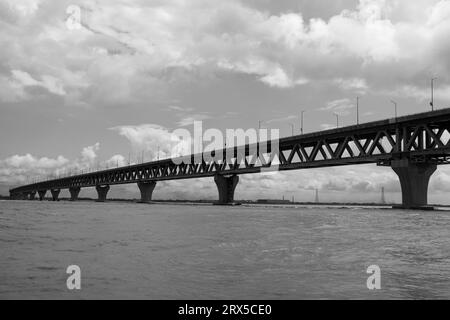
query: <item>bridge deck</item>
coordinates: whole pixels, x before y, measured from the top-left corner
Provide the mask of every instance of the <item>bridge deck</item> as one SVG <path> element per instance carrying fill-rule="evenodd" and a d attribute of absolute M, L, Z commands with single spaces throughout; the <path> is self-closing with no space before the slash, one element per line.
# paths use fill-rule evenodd
<path fill-rule="evenodd" d="M 407 158 L 420 162 L 427 161 L 446 164 L 450 149 L 450 108 L 422 113 L 338 128 L 282 138 L 277 141 L 271 140 L 264 153 L 264 143 L 241 146 L 215 151 L 211 156 L 220 155 L 225 161 L 209 161 L 200 154 L 195 154 L 179 158 L 167 159 L 60 178 L 22 186 L 10 190 L 11 194 L 41 190 L 133 183 L 140 182 L 207 177 L 221 175 L 257 173 L 266 170 L 288 170 L 369 163 L 376 163 L 382 165 L 389 165 L 392 159 Z"/>

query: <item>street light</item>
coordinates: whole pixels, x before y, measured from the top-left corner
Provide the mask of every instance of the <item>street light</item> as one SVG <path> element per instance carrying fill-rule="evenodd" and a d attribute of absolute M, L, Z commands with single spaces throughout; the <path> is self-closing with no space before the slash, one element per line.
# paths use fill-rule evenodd
<path fill-rule="evenodd" d="M 356 118 L 357 122 L 357 125 L 359 125 L 359 98 L 357 95 L 356 100 L 356 112 L 357 120 Z"/>
<path fill-rule="evenodd" d="M 336 119 L 336 127 L 339 128 L 339 115 L 336 113 L 332 113 L 335 115 Z"/>
<path fill-rule="evenodd" d="M 301 118 L 301 122 L 300 133 L 303 134 L 303 121 L 304 117 L 303 115 L 305 111 L 306 110 L 301 110 L 301 114 L 300 112 Z"/>
<path fill-rule="evenodd" d="M 294 124 L 290 123 L 289 124 L 291 127 L 291 134 L 293 137 L 294 133 Z"/>
<path fill-rule="evenodd" d="M 432 78 L 431 81 L 431 100 L 430 104 L 432 112 L 434 109 L 434 80 L 438 79 L 436 78 Z"/>
<path fill-rule="evenodd" d="M 397 102 L 396 102 L 393 100 L 391 100 L 391 102 L 394 106 L 395 110 L 395 118 L 397 118 Z"/>

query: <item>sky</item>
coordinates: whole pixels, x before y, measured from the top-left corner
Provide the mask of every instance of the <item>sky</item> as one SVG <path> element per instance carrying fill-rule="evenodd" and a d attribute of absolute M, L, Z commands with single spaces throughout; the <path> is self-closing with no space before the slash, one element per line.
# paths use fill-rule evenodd
<path fill-rule="evenodd" d="M 297 134 L 300 130 L 299 112 L 305 109 L 304 132 L 313 132 L 335 127 L 334 113 L 339 113 L 341 126 L 354 124 L 356 96 L 360 96 L 360 123 L 394 116 L 393 100 L 397 102 L 399 116 L 429 110 L 430 79 L 435 77 L 435 107 L 450 108 L 450 0 L 359 0 L 324 1 L 214 0 L 134 0 L 98 1 L 0 0 L 0 194 L 7 194 L 10 187 L 30 182 L 39 177 L 114 166 L 139 161 L 143 152 L 145 161 L 168 156 L 172 131 L 181 128 L 192 130 L 192 121 L 203 121 L 203 128 L 257 128 L 259 120 L 264 128 L 279 128 L 281 136 L 291 135 L 291 123 Z M 241 176 L 236 192 L 236 199 L 279 198 L 312 201 L 317 187 L 322 201 L 379 201 L 381 187 L 385 188 L 387 201 L 401 201 L 398 179 L 390 168 L 362 165 Z M 154 193 L 154 199 L 216 199 L 217 191 L 212 178 L 159 182 Z M 450 203 L 450 168 L 440 166 L 430 181 L 429 202 Z M 114 197 L 138 197 L 138 189 L 135 185 L 113 186 L 109 194 Z M 87 188 L 79 196 L 95 194 Z"/>

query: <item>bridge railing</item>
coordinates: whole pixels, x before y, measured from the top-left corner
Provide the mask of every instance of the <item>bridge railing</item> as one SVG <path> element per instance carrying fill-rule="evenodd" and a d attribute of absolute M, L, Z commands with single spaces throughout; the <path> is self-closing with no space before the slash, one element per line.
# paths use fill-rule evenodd
<path fill-rule="evenodd" d="M 435 111 L 390 119 L 288 137 L 277 140 L 262 141 L 258 143 L 232 147 L 206 153 L 201 153 L 104 170 L 45 181 L 11 189 L 12 193 L 30 191 L 79 187 L 87 187 L 105 184 L 120 184 L 138 182 L 206 177 L 221 174 L 237 174 L 254 173 L 263 171 L 284 170 L 368 163 L 377 163 L 383 165 L 389 165 L 392 159 L 407 157 L 415 161 L 433 161 L 446 164 L 450 150 L 450 109 Z"/>

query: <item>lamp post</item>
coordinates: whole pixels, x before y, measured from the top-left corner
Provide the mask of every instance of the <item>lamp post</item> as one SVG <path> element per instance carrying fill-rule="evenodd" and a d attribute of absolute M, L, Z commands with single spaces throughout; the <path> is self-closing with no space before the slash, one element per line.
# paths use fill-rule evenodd
<path fill-rule="evenodd" d="M 357 125 L 359 125 L 359 96 L 357 96 L 356 99 L 356 109 Z"/>
<path fill-rule="evenodd" d="M 294 133 L 294 124 L 290 123 L 289 124 L 291 127 L 291 134 L 293 137 Z"/>
<path fill-rule="evenodd" d="M 395 118 L 397 118 L 397 102 L 393 100 L 391 100 L 391 102 L 394 106 L 395 110 Z"/>
<path fill-rule="evenodd" d="M 336 127 L 339 128 L 339 115 L 336 113 L 332 113 L 335 115 L 336 119 Z"/>
<path fill-rule="evenodd" d="M 430 104 L 432 112 L 434 109 L 434 80 L 438 79 L 436 78 L 432 78 L 431 81 L 431 100 Z"/>
<path fill-rule="evenodd" d="M 304 117 L 303 115 L 305 111 L 306 110 L 301 110 L 300 116 L 301 120 L 300 123 L 301 121 L 300 133 L 303 134 L 303 121 Z"/>

